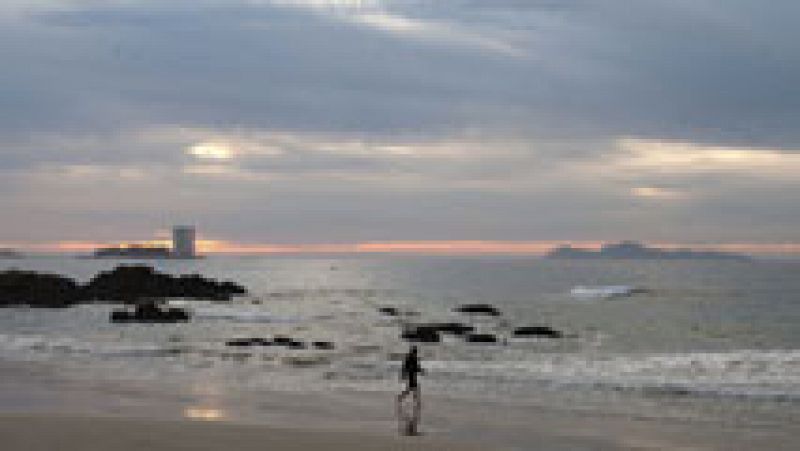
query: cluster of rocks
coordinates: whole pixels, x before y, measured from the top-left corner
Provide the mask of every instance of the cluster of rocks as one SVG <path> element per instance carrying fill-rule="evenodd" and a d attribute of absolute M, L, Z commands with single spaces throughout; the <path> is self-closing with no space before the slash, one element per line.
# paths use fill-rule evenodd
<path fill-rule="evenodd" d="M 401 334 L 401 338 L 409 342 L 424 343 L 440 343 L 444 334 L 463 337 L 464 341 L 470 343 L 496 343 L 501 341 L 495 334 L 477 333 L 474 326 L 456 322 L 435 322 L 433 323 L 422 323 L 406 325 Z M 548 326 L 537 325 L 514 328 L 510 335 L 514 337 L 528 337 L 561 338 L 565 337 L 564 333 Z M 482 315 L 494 317 L 502 316 L 500 310 L 488 304 L 467 304 L 453 308 L 454 312 L 471 315 Z M 384 307 L 379 310 L 383 313 L 389 307 Z"/>
<path fill-rule="evenodd" d="M 194 274 L 175 276 L 159 272 L 148 266 L 138 265 L 134 266 L 119 266 L 112 270 L 99 273 L 83 288 L 89 299 L 108 301 L 134 302 L 140 299 L 153 298 L 183 298 L 228 301 L 234 296 L 243 295 L 248 292 L 245 288 L 231 281 L 219 281 Z"/>
<path fill-rule="evenodd" d="M 181 298 L 229 301 L 235 296 L 246 294 L 247 290 L 234 282 L 213 280 L 196 274 L 175 276 L 159 272 L 148 266 L 140 265 L 121 265 L 110 271 L 101 272 L 84 285 L 70 278 L 55 274 L 18 270 L 14 269 L 0 272 L 0 307 L 26 305 L 32 307 L 62 308 L 82 303 L 97 302 L 135 303 L 145 300 L 162 298 Z M 139 315 L 143 318 L 152 314 L 153 310 L 143 309 Z"/>
<path fill-rule="evenodd" d="M 74 280 L 54 274 L 46 273 L 39 273 L 12 269 L 0 273 L 0 307 L 22 305 L 34 307 L 61 308 L 76 304 L 84 300 L 83 288 Z"/>
<path fill-rule="evenodd" d="M 118 310 L 112 311 L 110 318 L 111 322 L 116 323 L 142 322 L 149 323 L 168 323 L 185 322 L 190 319 L 190 315 L 185 309 L 177 308 L 163 308 L 153 301 L 138 304 L 133 311 L 127 310 Z"/>
<path fill-rule="evenodd" d="M 243 338 L 237 338 L 226 341 L 226 346 L 233 347 L 264 347 L 277 346 L 284 347 L 288 349 L 308 349 L 310 344 L 300 340 L 285 336 L 274 336 L 272 339 L 259 337 Z M 335 349 L 334 343 L 329 341 L 312 341 L 309 347 L 319 350 L 331 350 Z"/>

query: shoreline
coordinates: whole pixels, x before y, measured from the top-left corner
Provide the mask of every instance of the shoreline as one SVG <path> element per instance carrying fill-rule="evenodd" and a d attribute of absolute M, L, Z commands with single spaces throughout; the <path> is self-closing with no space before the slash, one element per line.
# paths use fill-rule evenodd
<path fill-rule="evenodd" d="M 793 449 L 800 433 L 789 426 L 730 424 L 704 419 L 645 418 L 598 412 L 587 412 L 514 403 L 509 403 L 424 396 L 421 436 L 400 437 L 390 393 L 344 392 L 263 392 L 247 403 L 241 398 L 220 396 L 211 392 L 201 395 L 166 387 L 147 387 L 133 382 L 70 380 L 47 365 L 0 360 L 0 435 L 9 438 L 2 449 L 10 451 L 62 449 L 66 451 L 119 449 L 123 451 L 141 449 L 226 449 L 247 451 L 253 449 L 338 449 L 522 450 L 534 448 L 552 450 L 631 450 L 638 449 L 681 450 Z"/>
<path fill-rule="evenodd" d="M 66 451 L 105 451 L 113 449 L 122 451 L 143 450 L 155 451 L 180 450 L 215 451 L 225 449 L 240 451 L 261 451 L 265 449 L 292 450 L 324 449 L 331 451 L 362 449 L 424 450 L 457 450 L 474 451 L 490 449 L 465 443 L 451 442 L 437 438 L 419 437 L 395 437 L 338 431 L 318 430 L 312 427 L 294 429 L 212 422 L 181 420 L 148 420 L 116 417 L 112 418 L 54 415 L 44 415 L 0 414 L 0 434 L 3 438 L 3 449 L 7 451 L 49 451 L 55 449 Z"/>

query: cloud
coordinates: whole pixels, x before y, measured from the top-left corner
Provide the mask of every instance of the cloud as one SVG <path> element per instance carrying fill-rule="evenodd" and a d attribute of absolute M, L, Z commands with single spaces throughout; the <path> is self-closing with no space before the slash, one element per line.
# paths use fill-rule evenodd
<path fill-rule="evenodd" d="M 217 236 L 264 243 L 266 231 L 278 242 L 347 242 L 407 240 L 531 240 L 640 238 L 675 242 L 719 237 L 728 241 L 800 241 L 794 226 L 800 216 L 789 193 L 797 189 L 800 101 L 795 1 L 774 1 L 767 7 L 742 0 L 565 1 L 288 1 L 48 1 L 4 3 L 0 10 L 0 58 L 0 206 L 10 218 L 0 239 L 44 238 L 63 233 L 76 240 L 116 237 L 175 222 L 197 222 Z"/>
<path fill-rule="evenodd" d="M 722 146 L 712 146 L 690 142 L 670 141 L 661 141 L 646 139 L 622 138 L 616 143 L 622 154 L 610 163 L 618 171 L 625 171 L 671 173 L 725 173 L 744 174 L 752 177 L 773 178 L 777 177 L 794 178 L 800 168 L 800 153 L 777 149 L 742 148 Z"/>

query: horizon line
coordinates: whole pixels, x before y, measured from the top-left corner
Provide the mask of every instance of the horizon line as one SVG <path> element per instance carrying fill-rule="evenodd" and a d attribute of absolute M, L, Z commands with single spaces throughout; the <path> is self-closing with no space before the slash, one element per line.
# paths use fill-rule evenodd
<path fill-rule="evenodd" d="M 346 243 L 254 243 L 202 238 L 197 240 L 197 254 L 237 254 L 241 255 L 300 254 L 411 254 L 436 255 L 544 255 L 558 246 L 567 245 L 578 248 L 597 250 L 604 244 L 620 242 L 616 240 L 436 240 L 404 240 L 370 241 Z M 717 243 L 676 243 L 652 241 L 638 241 L 648 246 L 672 250 L 682 248 L 703 251 L 717 251 L 759 255 L 785 255 L 800 254 L 800 243 L 757 243 L 739 242 Z M 24 252 L 45 253 L 87 253 L 103 247 L 137 244 L 168 245 L 169 240 L 158 240 L 127 242 L 99 242 L 75 240 L 32 243 L 0 243 L 0 248 L 10 248 Z"/>

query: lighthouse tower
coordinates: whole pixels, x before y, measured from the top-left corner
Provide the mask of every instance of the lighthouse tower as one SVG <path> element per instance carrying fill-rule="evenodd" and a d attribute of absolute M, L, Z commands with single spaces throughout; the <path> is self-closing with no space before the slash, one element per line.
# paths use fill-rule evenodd
<path fill-rule="evenodd" d="M 195 227 L 191 226 L 173 226 L 172 245 L 172 255 L 176 258 L 191 259 L 196 257 L 196 251 L 195 247 L 196 235 Z"/>

